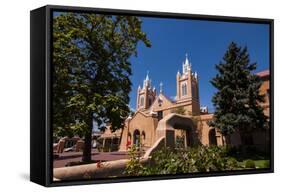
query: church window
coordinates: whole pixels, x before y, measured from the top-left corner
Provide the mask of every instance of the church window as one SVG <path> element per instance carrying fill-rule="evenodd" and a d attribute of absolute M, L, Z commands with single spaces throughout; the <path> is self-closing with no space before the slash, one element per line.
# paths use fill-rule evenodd
<path fill-rule="evenodd" d="M 196 87 L 195 83 L 192 83 L 192 95 L 193 97 L 197 97 L 196 92 Z"/>
<path fill-rule="evenodd" d="M 144 106 L 144 97 L 142 95 L 140 98 L 140 106 Z"/>
<path fill-rule="evenodd" d="M 158 120 L 161 120 L 163 117 L 163 111 L 159 111 L 157 112 Z"/>
<path fill-rule="evenodd" d="M 185 83 L 182 85 L 182 96 L 188 95 L 187 94 L 187 87 Z"/>
<path fill-rule="evenodd" d="M 136 129 L 133 134 L 133 144 L 139 147 L 140 143 L 140 131 L 137 129 Z"/>
<path fill-rule="evenodd" d="M 152 99 L 150 97 L 149 102 L 149 107 L 152 103 Z"/>
<path fill-rule="evenodd" d="M 209 131 L 209 136 L 208 134 L 209 138 L 209 145 L 217 145 L 217 143 L 216 132 L 214 128 Z"/>
<path fill-rule="evenodd" d="M 188 67 L 189 66 L 185 65 L 183 67 L 183 73 L 186 74 L 188 73 Z"/>

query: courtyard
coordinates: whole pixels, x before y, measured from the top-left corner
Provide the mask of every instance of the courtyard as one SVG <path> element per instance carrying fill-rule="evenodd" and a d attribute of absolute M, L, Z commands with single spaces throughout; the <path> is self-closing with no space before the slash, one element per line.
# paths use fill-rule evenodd
<path fill-rule="evenodd" d="M 76 163 L 81 162 L 82 158 L 83 152 L 63 152 L 65 153 L 61 153 L 58 158 L 54 158 L 53 164 L 53 168 L 57 168 L 64 167 L 72 163 Z M 94 149 L 92 149 L 92 155 L 91 157 L 93 162 L 101 162 L 117 160 L 124 159 L 128 159 L 129 157 L 127 153 L 128 152 L 98 152 L 98 150 Z"/>

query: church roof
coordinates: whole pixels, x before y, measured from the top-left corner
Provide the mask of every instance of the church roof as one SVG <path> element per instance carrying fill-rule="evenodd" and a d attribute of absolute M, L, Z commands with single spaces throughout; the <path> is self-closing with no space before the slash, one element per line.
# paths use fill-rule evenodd
<path fill-rule="evenodd" d="M 175 100 L 171 98 L 166 96 L 165 94 L 161 93 L 162 96 L 166 98 L 164 99 L 166 99 L 172 103 L 175 103 Z"/>
<path fill-rule="evenodd" d="M 270 71 L 267 69 L 268 70 L 264 70 L 257 73 L 255 74 L 258 75 L 260 77 L 266 77 L 270 75 Z"/>
<path fill-rule="evenodd" d="M 168 105 L 175 103 L 174 101 L 173 101 L 162 93 L 160 93 L 155 99 L 154 101 L 149 108 L 144 111 L 148 112 L 152 112 L 150 111 L 154 109 L 153 108 L 157 106 L 159 104 L 155 104 L 158 103 L 160 99 L 161 101 L 162 102 L 169 103 Z"/>

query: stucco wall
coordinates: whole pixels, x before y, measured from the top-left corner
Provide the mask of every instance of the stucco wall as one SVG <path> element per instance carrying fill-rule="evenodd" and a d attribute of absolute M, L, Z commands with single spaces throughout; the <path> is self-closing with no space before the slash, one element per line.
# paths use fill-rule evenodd
<path fill-rule="evenodd" d="M 196 116 L 195 118 L 197 122 L 197 128 L 199 140 L 201 141 L 201 144 L 205 145 L 209 145 L 209 134 L 210 132 L 213 128 L 208 125 L 208 121 L 212 120 L 213 116 L 213 114 L 203 114 L 205 115 Z M 218 130 L 216 129 L 215 129 L 215 133 L 217 145 L 222 145 L 222 137 Z"/>
<path fill-rule="evenodd" d="M 154 126 L 157 124 L 156 119 L 150 115 L 146 115 L 141 112 L 137 112 L 132 118 L 133 119 L 128 120 L 127 125 L 124 129 L 121 142 L 120 150 L 126 149 L 126 146 L 128 138 L 128 134 L 130 133 L 131 137 L 131 144 L 133 144 L 134 134 L 135 130 L 139 130 L 141 138 L 141 144 L 145 147 L 149 147 L 153 145 L 155 136 L 154 137 L 156 127 Z M 142 133 L 145 133 L 145 138 L 142 137 Z"/>

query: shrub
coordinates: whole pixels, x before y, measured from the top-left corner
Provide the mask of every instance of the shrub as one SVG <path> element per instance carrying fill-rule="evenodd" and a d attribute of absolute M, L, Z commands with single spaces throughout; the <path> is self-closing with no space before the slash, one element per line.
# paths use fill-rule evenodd
<path fill-rule="evenodd" d="M 255 162 L 253 160 L 249 159 L 245 161 L 245 168 L 255 168 Z"/>
<path fill-rule="evenodd" d="M 227 161 L 227 166 L 228 170 L 233 170 L 234 168 L 234 170 L 238 168 L 239 168 L 239 164 L 237 160 L 235 158 L 231 157 L 229 157 Z"/>
<path fill-rule="evenodd" d="M 152 155 L 151 159 L 149 164 L 145 166 L 141 164 L 139 158 L 136 157 L 136 153 L 132 153 L 135 149 L 129 151 L 130 160 L 126 168 L 126 173 L 130 175 L 142 175 L 175 174 L 185 173 L 200 172 L 220 171 L 227 170 L 234 170 L 240 168 L 235 158 L 228 157 L 226 147 L 210 146 L 211 147 L 204 146 L 200 146 L 195 148 L 180 149 L 176 149 L 172 150 L 167 148 L 163 148 Z"/>
<path fill-rule="evenodd" d="M 128 155 L 129 153 L 130 161 L 126 164 L 125 174 L 131 176 L 135 176 L 142 175 L 145 169 L 141 163 L 140 160 L 140 154 L 138 149 L 139 148 L 134 145 L 129 149 Z"/>
<path fill-rule="evenodd" d="M 239 155 L 240 152 L 238 148 L 234 146 L 227 146 L 227 149 L 226 150 L 228 155 L 232 157 L 237 157 L 235 156 Z"/>
<path fill-rule="evenodd" d="M 184 108 L 185 107 L 179 107 L 177 108 L 173 109 L 172 108 L 171 113 L 181 114 L 179 115 L 185 115 L 186 111 Z"/>

